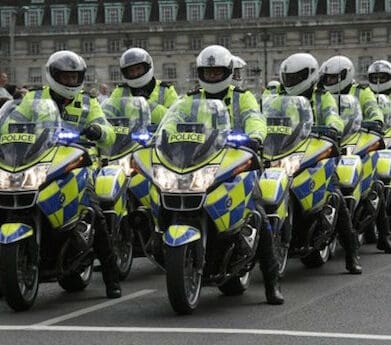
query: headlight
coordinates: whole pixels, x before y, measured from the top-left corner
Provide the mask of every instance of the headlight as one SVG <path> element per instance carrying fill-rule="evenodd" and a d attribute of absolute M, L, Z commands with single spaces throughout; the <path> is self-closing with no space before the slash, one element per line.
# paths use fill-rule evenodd
<path fill-rule="evenodd" d="M 133 169 L 131 166 L 131 155 L 127 155 L 127 156 L 111 162 L 111 164 L 115 165 L 119 165 L 124 171 L 126 175 L 127 176 L 131 176 Z"/>
<path fill-rule="evenodd" d="M 47 172 L 51 164 L 49 162 L 44 164 L 40 164 L 33 167 L 22 172 L 12 173 L 0 170 L 0 189 L 5 190 L 37 190 L 42 183 L 45 182 L 47 176 Z"/>
<path fill-rule="evenodd" d="M 355 150 L 355 145 L 347 145 L 345 148 L 346 155 L 353 155 Z"/>
<path fill-rule="evenodd" d="M 303 157 L 304 157 L 304 153 L 294 153 L 296 154 L 289 155 L 289 156 L 279 160 L 271 162 L 271 166 L 274 167 L 279 167 L 285 170 L 285 171 L 288 176 L 292 176 L 300 167 L 301 162 Z"/>
<path fill-rule="evenodd" d="M 153 168 L 153 175 L 154 181 L 159 187 L 162 191 L 171 192 L 204 192 L 207 188 L 211 186 L 214 180 L 217 171 L 220 166 L 207 166 L 196 171 L 186 174 L 178 174 L 171 171 L 160 165 L 155 165 Z"/>
<path fill-rule="evenodd" d="M 391 146 L 391 138 L 388 137 L 383 139 L 385 144 L 385 148 L 390 148 Z"/>

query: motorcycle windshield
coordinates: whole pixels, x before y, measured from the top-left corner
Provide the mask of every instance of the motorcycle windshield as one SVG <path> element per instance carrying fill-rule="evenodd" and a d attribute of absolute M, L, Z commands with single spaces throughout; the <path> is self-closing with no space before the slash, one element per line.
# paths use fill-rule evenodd
<path fill-rule="evenodd" d="M 346 94 L 341 95 L 334 95 L 334 97 L 338 106 L 340 116 L 343 120 L 344 124 L 344 130 L 342 135 L 342 139 L 346 138 L 351 135 L 355 133 L 360 129 L 362 120 L 362 113 L 360 104 L 358 98 L 352 95 Z"/>
<path fill-rule="evenodd" d="M 182 169 L 189 168 L 206 161 L 210 158 L 215 156 L 225 145 L 230 129 L 230 118 L 225 104 L 221 100 L 205 99 L 194 99 L 190 97 L 185 97 L 176 101 L 168 110 L 157 130 L 156 135 L 156 146 L 158 156 L 174 167 Z"/>
<path fill-rule="evenodd" d="M 26 99 L 22 101 L 16 100 L 8 103 L 0 109 L 0 163 L 10 166 L 14 168 L 29 164 L 37 159 L 55 144 L 56 140 L 56 132 L 61 126 L 61 117 L 56 103 L 50 99 L 40 99 L 28 100 Z"/>
<path fill-rule="evenodd" d="M 111 157 L 121 155 L 121 153 L 130 151 L 136 144 L 131 134 L 135 132 L 142 133 L 148 133 L 148 127 L 151 123 L 151 115 L 150 108 L 146 99 L 142 97 L 130 97 L 114 98 L 107 99 L 102 103 L 102 107 L 107 119 L 113 127 L 116 134 L 116 139 L 114 143 L 111 147 L 102 148 L 102 154 Z"/>
<path fill-rule="evenodd" d="M 265 115 L 267 123 L 267 136 L 264 143 L 264 152 L 266 156 L 271 157 L 278 156 L 292 151 L 310 134 L 313 123 L 313 116 L 311 107 L 309 102 L 306 98 L 299 96 L 279 96 L 275 97 L 268 97 L 263 104 L 263 114 Z"/>
<path fill-rule="evenodd" d="M 378 104 L 381 109 L 383 113 L 385 126 L 387 129 L 390 128 L 391 128 L 391 101 L 389 97 L 387 95 L 383 94 L 378 94 L 377 97 Z"/>

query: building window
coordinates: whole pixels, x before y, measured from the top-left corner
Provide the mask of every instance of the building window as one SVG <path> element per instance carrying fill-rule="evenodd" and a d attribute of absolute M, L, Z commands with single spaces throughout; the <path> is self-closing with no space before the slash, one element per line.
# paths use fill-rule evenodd
<path fill-rule="evenodd" d="M 371 0 L 356 0 L 356 5 L 358 15 L 359 14 L 368 14 L 372 12 Z"/>
<path fill-rule="evenodd" d="M 118 82 L 122 80 L 122 75 L 120 69 L 118 65 L 113 65 L 109 66 L 109 77 L 110 81 L 114 82 Z"/>
<path fill-rule="evenodd" d="M 215 42 L 219 45 L 223 46 L 228 49 L 230 49 L 231 43 L 231 38 L 228 36 L 218 36 L 217 38 L 217 42 Z"/>
<path fill-rule="evenodd" d="M 86 54 L 93 53 L 95 50 L 95 42 L 92 40 L 83 40 L 81 43 L 81 49 L 82 53 L 88 53 Z"/>
<path fill-rule="evenodd" d="M 366 76 L 368 69 L 368 68 L 371 64 L 373 60 L 372 56 L 360 56 L 362 57 L 358 57 L 358 74 L 360 74 L 364 76 Z"/>
<path fill-rule="evenodd" d="M 249 79 L 254 79 L 259 77 L 260 73 L 260 69 L 258 61 L 257 61 L 249 60 L 251 61 L 247 61 L 247 65 L 245 71 L 246 77 Z"/>
<path fill-rule="evenodd" d="M 122 22 L 123 10 L 123 8 L 121 4 L 120 4 L 116 6 L 110 6 L 105 4 L 105 23 L 108 24 L 117 24 Z"/>
<path fill-rule="evenodd" d="M 301 36 L 301 42 L 303 46 L 313 46 L 315 41 L 315 33 L 313 32 L 303 32 Z"/>
<path fill-rule="evenodd" d="M 133 22 L 138 23 L 145 23 L 149 21 L 150 8 L 150 4 L 142 4 L 138 5 L 134 5 L 133 4 L 132 11 Z"/>
<path fill-rule="evenodd" d="M 87 7 L 79 7 L 78 10 L 78 21 L 79 25 L 86 25 L 95 24 L 96 18 L 97 8 L 94 6 L 91 6 Z"/>
<path fill-rule="evenodd" d="M 391 12 L 391 0 L 385 0 L 385 11 L 387 12 Z"/>
<path fill-rule="evenodd" d="M 1 27 L 6 28 L 4 27 L 8 28 L 10 27 L 11 19 L 12 14 L 13 10 L 1 10 Z"/>
<path fill-rule="evenodd" d="M 41 26 L 42 24 L 43 13 L 43 9 L 40 9 L 35 8 L 31 9 L 30 9 L 25 12 L 25 25 L 28 26 Z"/>
<path fill-rule="evenodd" d="M 191 37 L 190 40 L 190 49 L 193 50 L 200 51 L 203 47 L 203 41 L 202 37 Z"/>
<path fill-rule="evenodd" d="M 69 49 L 68 48 L 67 42 L 66 41 L 56 40 L 55 39 L 54 50 L 54 51 L 65 50 Z"/>
<path fill-rule="evenodd" d="M 96 80 L 95 75 L 95 66 L 88 66 L 87 70 L 86 71 L 85 78 L 85 82 L 88 83 L 95 83 Z"/>
<path fill-rule="evenodd" d="M 198 79 L 198 75 L 196 63 L 192 62 L 191 64 L 190 62 L 190 68 L 189 79 L 193 81 Z"/>
<path fill-rule="evenodd" d="M 313 16 L 315 7 L 314 6 L 313 0 L 301 0 L 299 4 L 299 15 L 302 16 Z"/>
<path fill-rule="evenodd" d="M 242 1 L 242 18 L 247 19 L 258 18 L 260 6 L 259 3 L 259 1 Z"/>
<path fill-rule="evenodd" d="M 170 51 L 175 50 L 175 39 L 173 38 L 164 38 L 162 44 L 163 51 Z"/>
<path fill-rule="evenodd" d="M 339 15 L 344 14 L 344 10 L 345 0 L 328 0 L 327 7 L 327 11 L 328 15 Z"/>
<path fill-rule="evenodd" d="M 279 76 L 280 69 L 281 63 L 284 61 L 281 59 L 275 59 L 273 60 L 272 71 L 273 75 L 272 78 L 277 78 L 278 80 Z"/>
<path fill-rule="evenodd" d="M 111 53 L 116 53 L 121 51 L 122 49 L 122 42 L 124 42 L 120 39 L 109 39 L 108 42 L 108 52 Z"/>
<path fill-rule="evenodd" d="M 204 19 L 205 9 L 205 1 L 201 2 L 193 2 L 187 3 L 187 8 L 186 6 L 187 14 L 187 20 L 190 21 L 199 21 Z"/>
<path fill-rule="evenodd" d="M 135 47 L 144 48 L 142 49 L 148 50 L 148 41 L 145 39 L 139 38 L 141 39 L 126 39 L 124 42 L 124 44 L 126 48 Z"/>
<path fill-rule="evenodd" d="M 176 78 L 176 64 L 174 63 L 166 63 L 162 65 L 163 73 L 163 79 L 168 80 L 175 80 Z"/>
<path fill-rule="evenodd" d="M 29 55 L 39 55 L 40 53 L 41 48 L 40 43 L 39 41 L 30 41 L 29 44 L 29 51 L 28 49 Z"/>
<path fill-rule="evenodd" d="M 256 35 L 249 33 L 245 35 L 244 42 L 245 48 L 256 48 L 257 46 L 257 39 Z"/>
<path fill-rule="evenodd" d="M 178 7 L 176 3 L 172 3 L 174 4 L 159 4 L 159 18 L 161 22 L 172 22 L 176 20 L 176 18 Z"/>
<path fill-rule="evenodd" d="M 30 67 L 28 71 L 28 76 L 29 84 L 42 84 L 42 72 L 40 67 Z"/>
<path fill-rule="evenodd" d="M 52 25 L 57 26 L 57 25 L 61 26 L 69 24 L 68 23 L 70 10 L 67 8 L 63 7 L 59 8 L 61 7 L 56 8 L 54 6 L 51 10 L 51 21 Z"/>
<path fill-rule="evenodd" d="M 232 13 L 232 2 L 230 1 L 215 1 L 214 8 L 214 16 L 216 20 L 226 20 L 231 19 Z"/>
<path fill-rule="evenodd" d="M 330 33 L 330 45 L 338 45 L 343 44 L 344 39 L 342 31 L 333 31 L 331 32 Z"/>
<path fill-rule="evenodd" d="M 272 35 L 272 39 L 273 45 L 274 47 L 278 47 L 285 46 L 286 42 L 286 34 L 284 33 L 276 33 Z"/>
<path fill-rule="evenodd" d="M 0 41 L 0 48 L 1 56 L 9 56 L 10 54 L 10 49 L 9 40 L 5 41 Z"/>
<path fill-rule="evenodd" d="M 359 32 L 359 42 L 362 43 L 368 43 L 372 41 L 372 31 L 368 30 L 364 30 Z"/>
<path fill-rule="evenodd" d="M 271 17 L 284 17 L 286 12 L 285 9 L 285 0 L 271 0 L 271 9 L 270 14 L 271 12 Z"/>

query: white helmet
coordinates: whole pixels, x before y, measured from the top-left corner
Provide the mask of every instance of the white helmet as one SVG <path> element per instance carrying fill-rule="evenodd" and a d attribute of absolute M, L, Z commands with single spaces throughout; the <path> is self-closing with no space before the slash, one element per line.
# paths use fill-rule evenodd
<path fill-rule="evenodd" d="M 379 93 L 386 91 L 391 89 L 391 63 L 385 60 L 378 60 L 371 64 L 368 69 L 368 78 L 370 87 L 374 92 Z"/>
<path fill-rule="evenodd" d="M 304 92 L 310 88 L 318 81 L 319 73 L 319 68 L 317 60 L 310 54 L 306 53 L 297 53 L 290 56 L 284 60 L 281 64 L 279 73 L 280 75 L 280 79 L 288 95 L 292 95 L 296 96 L 300 95 Z"/>
<path fill-rule="evenodd" d="M 120 67 L 123 77 L 128 85 L 133 88 L 140 88 L 148 84 L 152 79 L 154 75 L 154 67 L 152 58 L 148 52 L 141 48 L 130 48 L 121 55 L 120 62 Z M 138 64 L 145 64 L 145 73 L 141 76 L 134 78 L 129 78 L 126 72 L 126 68 L 133 65 L 137 65 Z"/>
<path fill-rule="evenodd" d="M 229 87 L 232 82 L 233 70 L 233 57 L 229 50 L 222 46 L 216 45 L 212 45 L 203 49 L 198 56 L 196 62 L 197 69 L 200 86 L 207 92 L 213 94 L 219 93 Z M 204 70 L 212 67 L 224 67 L 225 70 L 223 78 L 221 80 L 213 82 L 205 80 L 204 75 Z"/>
<path fill-rule="evenodd" d="M 49 58 L 46 64 L 46 78 L 48 82 L 50 88 L 56 93 L 65 98 L 69 99 L 73 99 L 81 90 L 83 86 L 84 78 L 87 67 L 85 62 L 83 58 L 77 54 L 71 51 L 65 50 L 53 53 Z M 70 85 L 64 85 L 59 82 L 59 77 L 62 72 L 78 72 L 78 78 L 77 83 Z"/>
<path fill-rule="evenodd" d="M 349 85 L 353 83 L 354 76 L 355 72 L 354 66 L 351 60 L 344 56 L 334 56 L 329 59 L 322 64 L 321 68 L 321 72 L 323 83 L 324 89 L 332 93 L 336 94 L 345 89 Z"/>
<path fill-rule="evenodd" d="M 233 70 L 232 83 L 236 86 L 241 87 L 243 83 L 243 79 L 242 72 L 243 69 L 247 64 L 241 57 L 237 56 L 233 56 Z"/>

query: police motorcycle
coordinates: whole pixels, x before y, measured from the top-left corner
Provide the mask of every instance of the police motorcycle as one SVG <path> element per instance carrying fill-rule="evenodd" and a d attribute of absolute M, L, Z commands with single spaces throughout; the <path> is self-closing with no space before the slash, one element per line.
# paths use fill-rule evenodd
<path fill-rule="evenodd" d="M 383 205 L 382 196 L 384 188 L 384 183 L 377 177 L 377 170 L 379 166 L 379 152 L 384 146 L 382 131 L 378 123 L 369 121 L 362 122 L 361 108 L 357 98 L 351 95 L 341 95 L 335 96 L 339 104 L 340 114 L 344 121 L 345 125 L 345 131 L 340 144 L 341 150 L 341 156 L 337 168 L 337 173 L 342 193 L 345 197 L 348 208 L 352 216 L 353 225 L 358 233 L 359 242 L 361 245 L 365 242 L 376 242 L 377 234 L 376 220 L 380 209 Z"/>
<path fill-rule="evenodd" d="M 134 247 L 138 244 L 136 237 L 132 231 L 129 213 L 133 211 L 133 206 L 129 206 L 129 183 L 133 170 L 131 167 L 131 160 L 132 152 L 140 145 L 132 139 L 132 132 L 147 133 L 147 127 L 150 123 L 151 116 L 147 101 L 142 97 L 125 97 L 118 99 L 113 99 L 109 98 L 102 103 L 102 107 L 107 119 L 113 127 L 116 134 L 116 139 L 113 145 L 109 147 L 102 148 L 100 152 L 102 157 L 103 166 L 99 171 L 96 178 L 96 192 L 99 197 L 101 207 L 106 219 L 109 228 L 121 280 L 124 280 L 130 272 L 134 256 Z"/>
<path fill-rule="evenodd" d="M 198 306 L 202 286 L 216 286 L 224 295 L 240 295 L 248 288 L 250 281 L 250 272 L 258 258 L 258 245 L 262 217 L 254 197 L 254 188 L 257 184 L 260 165 L 259 156 L 252 150 L 241 145 L 250 138 L 243 134 L 231 132 L 229 115 L 225 106 L 220 100 L 195 99 L 190 104 L 186 98 L 179 100 L 170 107 L 156 132 L 153 145 L 134 152 L 133 168 L 138 172 L 138 180 L 131 179 L 131 190 L 144 205 L 150 208 L 156 224 L 156 230 L 162 237 L 168 297 L 174 311 L 180 314 L 191 314 Z"/>
<path fill-rule="evenodd" d="M 339 197 L 333 191 L 333 185 L 332 176 L 335 170 L 338 154 L 336 135 L 332 129 L 324 126 L 313 126 L 313 116 L 311 107 L 307 99 L 299 96 L 281 96 L 275 97 L 268 97 L 263 104 L 263 112 L 267 119 L 268 135 L 265 143 L 264 154 L 271 167 L 264 171 L 263 184 L 261 189 L 266 211 L 281 228 L 280 232 L 285 246 L 289 246 L 288 257 L 299 257 L 303 264 L 308 267 L 318 267 L 324 264 L 330 257 L 330 246 L 336 238 L 336 225 Z"/>
<path fill-rule="evenodd" d="M 94 160 L 92 143 L 80 141 L 80 133 L 64 128 L 57 106 L 52 100 L 32 100 L 31 107 L 39 116 L 39 120 L 34 118 L 29 122 L 13 116 L 17 113 L 16 102 L 10 102 L 0 110 L 0 269 L 2 291 L 6 301 L 11 308 L 17 311 L 27 310 L 32 306 L 37 296 L 39 283 L 56 280 L 63 289 L 70 292 L 83 290 L 89 283 L 91 277 L 93 259 L 94 213 L 90 205 L 86 189 L 88 180 L 92 178 L 92 168 Z"/>

